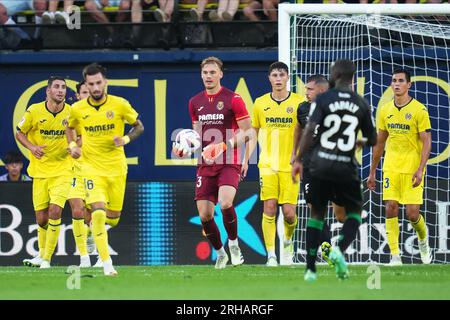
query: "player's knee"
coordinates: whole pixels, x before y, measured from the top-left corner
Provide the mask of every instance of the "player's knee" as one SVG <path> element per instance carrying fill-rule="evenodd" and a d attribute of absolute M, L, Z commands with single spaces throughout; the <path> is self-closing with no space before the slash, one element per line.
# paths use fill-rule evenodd
<path fill-rule="evenodd" d="M 108 217 L 107 215 L 106 220 L 106 224 L 107 224 L 112 227 L 114 227 L 118 225 L 120 219 L 120 215 L 119 217 Z"/>
<path fill-rule="evenodd" d="M 278 209 L 278 205 L 277 202 L 267 201 L 264 204 L 264 213 L 270 216 L 272 216 L 276 215 Z"/>
<path fill-rule="evenodd" d="M 82 207 L 76 207 L 72 209 L 72 217 L 76 219 L 81 219 L 85 217 L 84 208 Z"/>
<path fill-rule="evenodd" d="M 334 212 L 336 220 L 341 223 L 344 223 L 346 218 L 346 213 L 345 208 L 337 206 L 334 206 Z"/>
<path fill-rule="evenodd" d="M 227 209 L 233 206 L 233 201 L 232 201 L 229 199 L 220 199 L 219 201 L 220 207 L 223 211 L 223 209 Z"/>
<path fill-rule="evenodd" d="M 56 205 L 52 205 L 49 207 L 48 214 L 51 219 L 60 219 L 61 217 L 61 213 L 62 209 L 58 206 Z"/>
<path fill-rule="evenodd" d="M 37 217 L 36 220 L 36 222 L 40 227 L 45 228 L 48 224 L 48 217 Z"/>
<path fill-rule="evenodd" d="M 386 215 L 388 218 L 397 217 L 399 212 L 399 208 L 398 203 L 392 201 L 388 201 L 386 204 Z"/>
<path fill-rule="evenodd" d="M 406 215 L 408 220 L 411 221 L 417 221 L 419 217 L 419 208 L 414 207 L 416 206 L 410 207 L 411 206 L 406 206 Z"/>

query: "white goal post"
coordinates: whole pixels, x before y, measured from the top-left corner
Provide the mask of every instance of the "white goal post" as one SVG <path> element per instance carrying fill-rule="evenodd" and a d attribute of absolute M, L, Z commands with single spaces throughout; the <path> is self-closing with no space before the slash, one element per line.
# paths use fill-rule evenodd
<path fill-rule="evenodd" d="M 346 58 L 354 61 L 357 67 L 355 90 L 370 102 L 375 117 L 377 108 L 392 99 L 393 93 L 389 86 L 392 73 L 396 68 L 404 68 L 411 72 L 412 84 L 410 95 L 422 102 L 428 109 L 432 126 L 432 149 L 425 179 L 424 203 L 421 207 L 429 232 L 429 240 L 434 256 L 434 262 L 450 263 L 450 167 L 449 163 L 450 147 L 450 4 L 294 4 L 280 3 L 278 10 L 278 43 L 279 61 L 285 62 L 289 66 L 291 78 L 290 85 L 292 91 L 303 93 L 304 81 L 313 74 L 322 74 L 328 77 L 330 64 L 337 59 Z M 377 172 L 377 190 L 371 193 L 364 184 L 363 193 L 364 199 L 363 220 L 357 239 L 346 252 L 348 261 L 359 263 L 387 263 L 390 255 L 385 236 L 385 214 L 381 190 L 381 162 Z M 402 208 L 399 215 L 400 233 L 399 245 L 404 263 L 420 263 L 415 232 L 410 225 Z M 309 213 L 301 194 L 299 201 L 299 223 L 294 236 L 297 263 L 305 262 L 305 226 Z M 371 150 L 367 147 L 357 157 L 361 167 L 361 178 L 365 185 L 370 165 Z M 341 225 L 329 214 L 327 220 L 331 227 L 335 240 Z"/>

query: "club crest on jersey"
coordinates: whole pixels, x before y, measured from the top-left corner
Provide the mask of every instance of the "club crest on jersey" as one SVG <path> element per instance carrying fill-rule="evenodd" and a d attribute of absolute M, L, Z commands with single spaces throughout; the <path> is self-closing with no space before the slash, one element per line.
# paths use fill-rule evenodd
<path fill-rule="evenodd" d="M 67 119 L 63 119 L 62 122 L 63 127 L 66 127 L 68 123 Z"/>
<path fill-rule="evenodd" d="M 293 113 L 294 109 L 293 107 L 287 107 L 286 110 L 286 112 L 290 114 L 291 113 Z"/>
<path fill-rule="evenodd" d="M 106 115 L 107 119 L 112 119 L 114 116 L 114 112 L 112 111 L 107 111 Z"/>
<path fill-rule="evenodd" d="M 410 120 L 412 117 L 411 113 L 406 113 L 405 115 L 405 119 L 408 120 Z"/>
<path fill-rule="evenodd" d="M 224 107 L 224 102 L 223 101 L 219 101 L 217 104 L 217 106 L 216 106 L 218 110 L 222 110 Z"/>

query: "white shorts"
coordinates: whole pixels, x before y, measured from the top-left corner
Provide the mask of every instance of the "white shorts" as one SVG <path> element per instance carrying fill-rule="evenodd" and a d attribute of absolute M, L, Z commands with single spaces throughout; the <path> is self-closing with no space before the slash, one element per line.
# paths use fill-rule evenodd
<path fill-rule="evenodd" d="M 0 3 L 6 8 L 8 16 L 12 16 L 19 12 L 27 10 L 33 10 L 33 0 L 0 0 Z"/>

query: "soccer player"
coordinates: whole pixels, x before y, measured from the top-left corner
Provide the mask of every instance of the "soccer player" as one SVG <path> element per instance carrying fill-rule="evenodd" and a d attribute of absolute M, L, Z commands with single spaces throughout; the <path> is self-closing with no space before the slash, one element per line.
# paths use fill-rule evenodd
<path fill-rule="evenodd" d="M 379 109 L 377 116 L 378 140 L 377 144 L 373 149 L 372 160 L 369 177 L 367 182 L 369 189 L 374 190 L 376 185 L 375 179 L 376 169 L 386 146 L 386 151 L 383 166 L 383 197 L 386 209 L 386 235 L 392 257 L 389 265 L 397 266 L 402 264 L 398 241 L 400 231 L 398 222 L 399 204 L 405 204 L 407 217 L 417 234 L 421 259 L 424 264 L 429 264 L 432 260 L 431 250 L 428 243 L 427 230 L 424 217 L 420 213 L 420 207 L 423 202 L 424 175 L 431 148 L 431 126 L 428 112 L 425 106 L 409 95 L 409 90 L 411 86 L 411 78 L 408 71 L 400 69 L 393 72 L 391 87 L 394 93 L 394 99 Z"/>
<path fill-rule="evenodd" d="M 61 216 L 68 194 L 71 177 L 72 161 L 67 152 L 67 145 L 65 137 L 65 130 L 69 113 L 69 105 L 65 103 L 66 91 L 66 83 L 64 79 L 53 75 L 48 81 L 46 92 L 47 97 L 45 101 L 30 106 L 17 126 L 16 139 L 25 147 L 30 150 L 30 163 L 28 167 L 28 173 L 33 179 L 33 201 L 38 229 L 38 238 L 39 254 L 32 259 L 24 259 L 23 264 L 30 266 L 40 266 L 40 268 L 50 268 L 50 261 L 58 240 L 61 222 Z"/>
<path fill-rule="evenodd" d="M 300 142 L 298 157 L 297 161 L 302 162 L 304 153 L 308 151 L 313 141 L 314 132 L 318 124 L 317 139 L 311 154 L 310 167 L 311 218 L 307 222 L 306 240 L 307 262 L 306 271 L 304 277 L 305 281 L 313 281 L 317 279 L 315 261 L 320 243 L 323 224 L 329 201 L 335 201 L 342 204 L 346 213 L 346 218 L 336 247 L 330 249 L 329 258 L 334 265 L 338 278 L 343 279 L 348 278 L 348 268 L 343 253 L 356 237 L 361 220 L 362 197 L 360 180 L 354 155 L 356 147 L 364 144 L 375 145 L 376 141 L 376 134 L 369 105 L 364 99 L 352 91 L 353 78 L 355 71 L 355 65 L 349 60 L 338 60 L 331 66 L 331 81 L 335 84 L 333 88 L 318 96 L 311 106 L 310 117 Z M 364 139 L 357 139 L 357 133 L 361 129 Z M 298 167 L 293 172 L 294 176 L 300 172 Z"/>
<path fill-rule="evenodd" d="M 233 203 L 241 176 L 241 165 L 238 147 L 248 140 L 252 143 L 256 143 L 255 138 L 252 134 L 250 117 L 243 100 L 238 94 L 222 86 L 220 82 L 223 76 L 223 64 L 221 60 L 215 57 L 208 57 L 201 62 L 201 75 L 205 89 L 189 100 L 189 111 L 192 121 L 194 130 L 198 132 L 202 138 L 203 151 L 197 169 L 195 198 L 204 232 L 214 248 L 217 252 L 216 269 L 225 268 L 229 260 L 222 243 L 219 230 L 214 220 L 214 207 L 219 202 L 223 217 L 223 222 L 228 235 L 228 244 L 231 256 L 231 263 L 235 266 L 242 264 L 244 260 L 238 244 L 237 223 L 237 218 Z M 179 146 L 175 144 L 173 150 L 174 154 L 180 157 L 184 156 Z"/>
<path fill-rule="evenodd" d="M 90 96 L 73 104 L 71 108 L 67 131 L 70 153 L 73 158 L 78 159 L 82 153 L 83 159 L 83 175 L 86 191 L 86 203 L 91 206 L 92 214 L 92 231 L 97 249 L 103 264 L 104 275 L 113 276 L 118 274 L 114 268 L 108 250 L 108 241 L 105 223 L 113 227 L 118 224 L 122 210 L 126 184 L 127 164 L 123 146 L 136 139 L 143 133 L 144 129 L 142 122 L 138 118 L 138 114 L 124 98 L 111 95 L 106 93 L 106 69 L 99 65 L 94 63 L 84 67 L 83 74 Z M 82 147 L 80 148 L 76 142 L 77 138 L 75 130 L 78 126 L 82 128 Z M 124 136 L 125 121 L 132 125 L 131 130 Z"/>
<path fill-rule="evenodd" d="M 84 268 L 92 266 L 91 265 L 89 254 L 95 250 L 95 244 L 89 227 L 90 217 L 89 211 L 85 207 L 85 197 L 86 193 L 82 176 L 82 157 L 73 160 L 73 173 L 68 199 L 72 214 L 72 222 L 74 239 L 80 255 L 80 267 Z M 76 96 L 78 100 L 86 99 L 89 95 L 89 92 L 84 80 L 76 85 Z M 77 143 L 80 148 L 82 144 L 81 137 L 81 129 L 77 128 Z M 87 219 L 89 221 L 87 226 L 85 223 Z"/>
<path fill-rule="evenodd" d="M 326 92 L 329 88 L 329 81 L 322 75 L 317 74 L 309 77 L 306 82 L 305 87 L 307 101 L 300 104 L 297 110 L 297 122 L 295 135 L 298 139 L 298 141 L 294 141 L 294 155 L 297 156 L 297 150 L 303 131 L 306 127 L 310 112 L 310 108 L 311 104 L 319 94 Z M 309 207 L 311 208 L 311 195 L 309 186 L 311 179 L 310 170 L 309 172 L 311 152 L 317 141 L 313 141 L 313 143 L 309 150 L 306 150 L 303 155 L 303 163 L 295 161 L 293 164 L 293 171 L 295 172 L 299 171 L 305 200 Z M 331 239 L 330 228 L 324 219 L 322 234 L 322 241 L 324 242 L 323 246 L 330 247 Z M 333 211 L 337 220 L 342 223 L 345 221 L 345 211 L 344 207 L 340 206 L 333 202 L 332 203 Z M 328 261 L 328 258 L 324 251 L 322 255 L 324 259 Z M 314 135 L 314 140 L 316 140 L 318 136 Z M 295 175 L 294 178 L 296 180 Z"/>
<path fill-rule="evenodd" d="M 276 215 L 281 204 L 284 218 L 284 227 L 283 254 L 281 264 L 292 265 L 293 261 L 293 247 L 292 238 L 297 222 L 296 208 L 299 189 L 299 182 L 294 183 L 291 178 L 291 161 L 297 150 L 294 146 L 294 133 L 297 122 L 296 116 L 298 105 L 305 99 L 294 92 L 288 91 L 287 84 L 289 77 L 288 66 L 281 62 L 274 62 L 269 66 L 268 77 L 272 91 L 256 99 L 253 107 L 252 124 L 258 135 L 261 150 L 258 165 L 259 169 L 261 190 L 260 197 L 263 202 L 262 227 L 264 239 L 268 257 L 266 265 L 272 267 L 278 265 L 275 249 L 276 227 Z M 252 154 L 254 150 L 248 149 L 248 155 Z M 251 156 L 246 156 L 247 160 Z"/>

